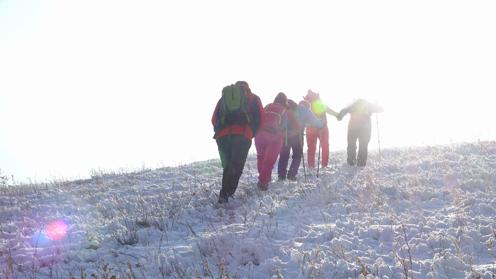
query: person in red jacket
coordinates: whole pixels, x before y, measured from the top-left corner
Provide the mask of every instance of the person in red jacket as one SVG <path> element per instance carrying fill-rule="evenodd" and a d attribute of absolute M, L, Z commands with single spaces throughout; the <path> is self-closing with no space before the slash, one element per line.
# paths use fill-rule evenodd
<path fill-rule="evenodd" d="M 243 117 L 235 116 L 227 116 L 228 120 L 223 114 L 223 102 L 222 97 L 217 103 L 212 118 L 215 133 L 214 138 L 217 144 L 223 169 L 222 186 L 219 196 L 218 203 L 227 203 L 229 198 L 233 196 L 237 188 L 253 138 L 260 128 L 263 118 L 263 107 L 260 99 L 257 95 L 253 94 L 247 82 L 243 81 L 239 81 L 234 85 L 241 88 L 244 93 L 245 107 L 245 115 Z"/>
<path fill-rule="evenodd" d="M 320 142 L 322 153 L 322 167 L 327 167 L 329 159 L 329 131 L 327 125 L 327 120 L 326 113 L 337 117 L 338 113 L 333 110 L 323 103 L 320 98 L 319 94 L 312 91 L 313 90 L 308 90 L 307 94 L 304 98 L 306 101 L 310 102 L 312 111 L 320 120 L 324 122 L 323 128 L 307 127 L 306 132 L 307 146 L 308 150 L 307 154 L 308 158 L 308 166 L 311 168 L 315 168 L 315 156 L 316 152 L 317 138 Z"/>
<path fill-rule="evenodd" d="M 283 144 L 284 138 L 284 134 L 287 123 L 286 109 L 287 103 L 287 96 L 283 93 L 278 93 L 273 103 L 267 105 L 264 109 L 264 119 L 260 131 L 255 138 L 255 142 L 257 153 L 257 166 L 259 174 L 258 184 L 259 190 L 267 190 L 271 179 L 272 170 Z"/>

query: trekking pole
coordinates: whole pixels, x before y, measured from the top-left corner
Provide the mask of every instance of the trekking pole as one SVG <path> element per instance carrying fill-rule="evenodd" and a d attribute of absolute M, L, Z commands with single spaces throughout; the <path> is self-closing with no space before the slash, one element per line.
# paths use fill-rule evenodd
<path fill-rule="evenodd" d="M 305 182 L 307 182 L 306 170 L 305 163 L 305 158 L 304 160 L 305 155 L 303 151 L 304 145 L 304 138 L 305 136 L 303 132 L 302 134 L 301 145 L 303 166 L 303 169 Z"/>
<path fill-rule="evenodd" d="M 379 126 L 378 115 L 376 112 L 376 124 L 377 132 L 378 146 L 379 156 L 379 160 L 381 160 L 381 150 L 380 135 Z"/>
<path fill-rule="evenodd" d="M 319 143 L 318 158 L 318 164 L 317 173 L 317 177 L 319 177 L 320 162 L 321 152 L 321 146 L 320 137 L 319 139 Z"/>

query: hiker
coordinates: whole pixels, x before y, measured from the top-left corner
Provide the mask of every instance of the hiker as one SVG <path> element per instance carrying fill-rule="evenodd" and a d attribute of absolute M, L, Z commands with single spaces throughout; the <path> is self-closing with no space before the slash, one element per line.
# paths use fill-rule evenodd
<path fill-rule="evenodd" d="M 284 136 L 284 131 L 287 124 L 287 117 L 286 113 L 287 97 L 283 92 L 278 93 L 273 103 L 267 105 L 264 109 L 264 120 L 259 133 L 255 137 L 255 142 L 257 154 L 257 166 L 259 174 L 258 183 L 257 185 L 260 190 L 267 190 L 271 179 L 271 175 L 273 167 L 283 144 Z"/>
<path fill-rule="evenodd" d="M 333 110 L 323 103 L 321 99 L 319 94 L 311 90 L 308 90 L 307 95 L 303 98 L 311 104 L 311 110 L 320 120 L 324 122 L 324 128 L 307 127 L 306 130 L 308 164 L 309 168 L 315 168 L 315 158 L 317 142 L 317 138 L 319 140 L 322 151 L 322 166 L 323 168 L 327 167 L 329 159 L 329 131 L 327 125 L 327 120 L 326 113 L 337 117 L 338 113 Z"/>
<path fill-rule="evenodd" d="M 306 126 L 310 126 L 318 128 L 323 128 L 324 122 L 318 119 L 311 111 L 309 102 L 304 100 L 297 104 L 292 100 L 288 100 L 288 108 L 287 112 L 288 120 L 288 124 L 285 136 L 285 140 L 282 149 L 281 148 L 278 164 L 278 176 L 279 180 L 284 180 L 287 178 L 288 180 L 295 181 L 303 154 L 303 142 L 304 130 Z M 292 161 L 288 172 L 287 168 L 291 149 L 292 151 Z"/>
<path fill-rule="evenodd" d="M 380 106 L 362 99 L 358 99 L 349 106 L 341 110 L 338 116 L 338 120 L 341 120 L 346 114 L 350 113 L 350 119 L 348 124 L 347 141 L 347 163 L 351 166 L 355 165 L 360 166 L 365 166 L 367 160 L 368 146 L 371 136 L 371 114 L 376 113 L 383 112 L 383 108 Z M 356 143 L 358 139 L 359 144 L 358 157 L 356 154 Z"/>
<path fill-rule="evenodd" d="M 222 91 L 222 95 L 215 108 L 212 118 L 215 133 L 214 138 L 217 144 L 223 169 L 222 186 L 219 197 L 218 203 L 227 203 L 229 197 L 233 196 L 238 186 L 238 183 L 244 167 L 248 153 L 252 143 L 252 139 L 260 128 L 263 116 L 263 107 L 260 98 L 251 92 L 250 88 L 247 82 L 243 81 L 238 81 L 234 85 L 226 86 Z"/>

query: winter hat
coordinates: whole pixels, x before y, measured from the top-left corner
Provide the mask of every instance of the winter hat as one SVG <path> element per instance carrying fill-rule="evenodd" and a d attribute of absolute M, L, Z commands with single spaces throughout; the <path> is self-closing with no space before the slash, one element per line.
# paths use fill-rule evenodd
<path fill-rule="evenodd" d="M 315 92 L 310 89 L 307 91 L 307 95 L 303 98 L 307 101 L 312 102 L 316 100 L 320 99 L 320 98 L 319 94 Z"/>
<path fill-rule="evenodd" d="M 280 94 L 279 92 L 274 100 L 274 103 L 278 103 L 284 106 L 285 108 L 287 105 L 287 96 L 282 92 L 280 92 Z"/>
<path fill-rule="evenodd" d="M 310 102 L 306 101 L 307 100 L 303 100 L 299 102 L 299 106 L 300 105 L 310 109 L 311 107 L 311 106 Z"/>
<path fill-rule="evenodd" d="M 296 109 L 297 105 L 293 100 L 289 99 L 287 101 L 287 107 L 292 110 Z"/>
<path fill-rule="evenodd" d="M 239 86 L 245 90 L 245 92 L 250 93 L 251 93 L 251 90 L 247 82 L 245 81 L 238 81 L 234 84 L 237 86 Z"/>

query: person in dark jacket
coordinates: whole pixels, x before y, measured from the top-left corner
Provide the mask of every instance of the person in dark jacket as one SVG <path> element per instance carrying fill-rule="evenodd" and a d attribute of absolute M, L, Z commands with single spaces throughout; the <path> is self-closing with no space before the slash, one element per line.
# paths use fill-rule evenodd
<path fill-rule="evenodd" d="M 253 94 L 247 82 L 243 81 L 238 81 L 235 85 L 241 87 L 246 97 L 246 105 L 247 121 L 237 123 L 237 120 L 226 119 L 226 121 L 219 121 L 222 117 L 221 112 L 221 103 L 222 97 L 217 103 L 212 118 L 212 122 L 215 133 L 214 138 L 217 144 L 223 169 L 222 186 L 219 196 L 218 203 L 227 203 L 229 197 L 233 196 L 237 188 L 253 138 L 260 128 L 263 118 L 263 107 L 260 99 L 257 95 Z"/>
<path fill-rule="evenodd" d="M 341 120 L 346 114 L 350 113 L 350 118 L 348 126 L 347 143 L 348 143 L 347 150 L 347 163 L 351 166 L 355 165 L 360 166 L 365 166 L 366 164 L 368 152 L 368 146 L 371 136 L 371 115 L 374 113 L 382 112 L 383 108 L 380 106 L 362 99 L 359 99 L 347 107 L 341 110 L 338 116 L 338 120 Z M 356 147 L 357 139 L 359 144 L 358 155 L 356 153 Z"/>
<path fill-rule="evenodd" d="M 279 180 L 285 180 L 286 178 L 289 180 L 295 181 L 303 154 L 303 143 L 304 129 L 308 126 L 318 128 L 323 128 L 324 122 L 316 117 L 310 109 L 310 103 L 304 100 L 297 104 L 289 98 L 288 103 L 288 108 L 287 112 L 288 118 L 288 126 L 285 135 L 284 143 L 280 153 L 278 164 L 278 174 Z M 288 171 L 287 167 L 289 162 L 289 156 L 292 149 L 292 161 Z"/>

